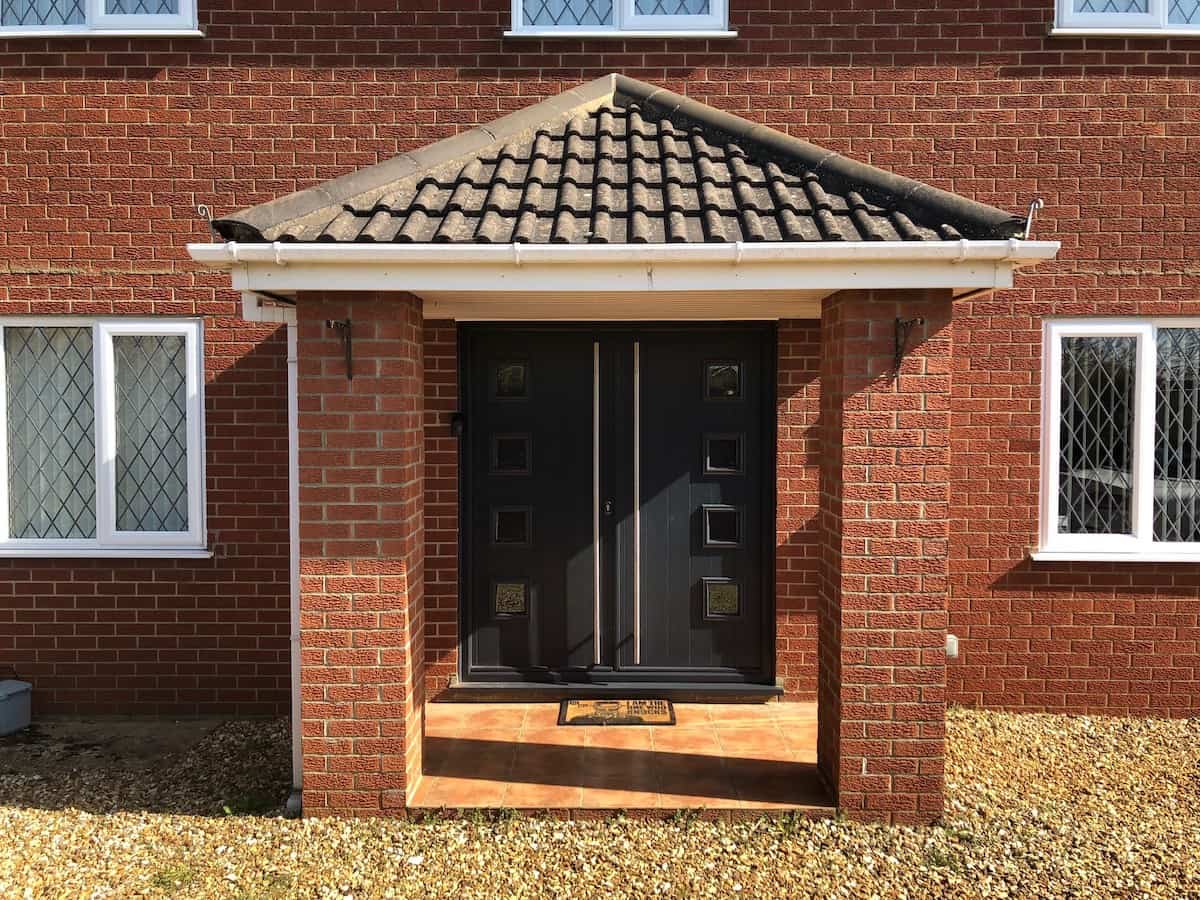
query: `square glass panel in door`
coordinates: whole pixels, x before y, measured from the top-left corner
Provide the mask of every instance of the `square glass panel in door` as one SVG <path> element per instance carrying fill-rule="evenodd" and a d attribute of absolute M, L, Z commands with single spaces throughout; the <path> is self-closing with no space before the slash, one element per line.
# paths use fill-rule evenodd
<path fill-rule="evenodd" d="M 506 507 L 493 510 L 493 542 L 498 545 L 511 546 L 529 546 L 532 542 L 532 515 L 530 507 Z"/>
<path fill-rule="evenodd" d="M 709 474 L 738 474 L 742 473 L 743 437 L 741 433 L 725 433 L 721 434 L 704 434 L 704 471 Z"/>
<path fill-rule="evenodd" d="M 527 475 L 531 470 L 531 443 L 529 435 L 519 434 L 501 434 L 492 436 L 491 461 L 491 473 L 498 474 Z"/>
<path fill-rule="evenodd" d="M 718 620 L 735 618 L 741 615 L 740 587 L 733 579 L 713 577 L 703 578 L 704 618 L 708 620 Z"/>
<path fill-rule="evenodd" d="M 528 362 L 518 361 L 503 361 L 493 364 L 492 378 L 490 387 L 491 398 L 498 400 L 524 400 L 529 398 L 530 392 L 530 368 Z"/>
<path fill-rule="evenodd" d="M 723 361 L 711 361 L 705 363 L 705 372 L 704 387 L 706 400 L 733 400 L 740 399 L 742 395 L 742 366 L 739 362 Z"/>
<path fill-rule="evenodd" d="M 736 506 L 704 505 L 702 509 L 704 544 L 707 548 L 722 547 L 738 547 L 741 543 L 741 510 Z"/>

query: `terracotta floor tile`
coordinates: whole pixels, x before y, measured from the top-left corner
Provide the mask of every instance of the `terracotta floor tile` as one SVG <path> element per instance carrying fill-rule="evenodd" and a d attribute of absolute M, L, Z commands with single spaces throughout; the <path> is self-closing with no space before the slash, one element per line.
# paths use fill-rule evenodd
<path fill-rule="evenodd" d="M 531 728 L 528 724 L 521 734 L 519 742 L 523 745 L 542 745 L 560 747 L 581 747 L 585 745 L 586 735 L 586 729 L 579 727 L 556 726 Z"/>
<path fill-rule="evenodd" d="M 549 808 L 575 808 L 582 806 L 583 789 L 573 785 L 553 785 L 518 783 L 511 783 L 504 797 L 505 807 L 530 809 Z"/>
<path fill-rule="evenodd" d="M 717 736 L 722 748 L 726 751 L 732 753 L 743 751 L 768 750 L 787 748 L 782 733 L 772 724 L 766 725 L 755 725 L 739 728 L 728 728 L 718 727 Z"/>
<path fill-rule="evenodd" d="M 626 809 L 640 809 L 657 808 L 660 804 L 660 796 L 657 790 L 632 790 L 614 787 L 610 788 L 585 788 L 582 792 L 582 807 L 587 808 Z"/>
<path fill-rule="evenodd" d="M 712 724 L 712 719 L 707 705 L 674 704 L 676 719 L 676 727 L 684 728 L 703 725 L 707 726 Z"/>
<path fill-rule="evenodd" d="M 435 783 L 430 785 L 428 792 L 424 797 L 424 804 L 431 807 L 499 808 L 509 785 L 504 781 L 493 781 L 480 779 L 440 778 Z"/>
<path fill-rule="evenodd" d="M 649 751 L 652 747 L 652 728 L 644 726 L 601 726 L 586 729 L 586 746 L 593 747 Z"/>
<path fill-rule="evenodd" d="M 525 728 L 544 728 L 557 727 L 560 706 L 556 703 L 546 703 L 544 704 L 532 704 L 528 706 L 525 721 Z M 577 729 L 580 726 L 571 726 Z"/>
<path fill-rule="evenodd" d="M 685 755 L 718 755 L 723 753 L 715 729 L 674 729 L 665 727 L 652 729 L 652 744 L 655 751 L 663 751 Z"/>

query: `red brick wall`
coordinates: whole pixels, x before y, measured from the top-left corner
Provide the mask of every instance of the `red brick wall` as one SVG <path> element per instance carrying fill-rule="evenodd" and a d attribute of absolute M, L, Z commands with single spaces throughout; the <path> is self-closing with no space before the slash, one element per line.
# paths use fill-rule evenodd
<path fill-rule="evenodd" d="M 182 246 L 207 234 L 192 208 L 203 201 L 222 214 L 408 150 L 608 71 L 624 71 L 885 167 L 1020 212 L 1036 194 L 1046 198 L 1034 235 L 1062 239 L 1062 256 L 993 301 L 965 304 L 958 362 L 968 376 L 955 388 L 956 423 L 969 422 L 956 451 L 951 599 L 952 628 L 963 635 L 963 658 L 949 667 L 952 698 L 963 702 L 1093 710 L 1194 709 L 1200 574 L 1189 567 L 1074 567 L 1021 562 L 1032 535 L 1031 445 L 1017 422 L 1030 374 L 1029 322 L 1040 314 L 1197 312 L 1195 235 L 1200 227 L 1190 176 L 1197 164 L 1200 46 L 1187 39 L 1048 38 L 1053 0 L 944 4 L 730 1 L 739 38 L 731 41 L 504 41 L 508 0 L 445 0 L 438 4 L 249 7 L 229 0 L 199 0 L 207 39 L 10 39 L 0 49 L 0 312 L 198 311 L 228 332 L 231 355 L 276 360 L 282 386 L 282 344 L 252 347 L 268 331 L 239 324 L 226 276 L 196 272 Z M 0 651 L 28 670 L 32 645 L 38 646 L 40 699 L 58 708 L 199 709 L 177 691 L 199 689 L 208 708 L 237 706 L 250 696 L 226 677 L 231 662 L 249 666 L 241 677 L 270 681 L 268 706 L 281 707 L 286 676 L 283 456 L 256 449 L 240 451 L 274 499 L 259 502 L 260 514 L 235 516 L 238 550 L 211 563 L 139 568 L 136 577 L 110 563 L 13 565 L 13 603 L 0 602 L 0 626 L 20 617 L 15 644 L 1 626 Z M 283 427 L 282 401 L 250 418 L 230 399 L 210 397 L 209 441 L 220 438 L 260 448 L 256 428 Z M 205 635 L 230 597 L 240 604 L 240 635 Z M 83 623 L 55 622 L 72 634 L 35 632 L 28 617 L 44 617 L 53 602 Z M 126 644 L 110 670 L 76 654 L 106 652 L 119 641 Z M 88 680 L 97 674 L 108 679 L 105 698 L 89 695 Z M 17 576 L 48 586 L 33 597 L 18 591 Z M 113 634 L 101 649 L 77 624 Z M 130 691 L 131 678 L 157 694 L 141 701 Z M 164 628 L 196 629 L 201 646 Z"/>

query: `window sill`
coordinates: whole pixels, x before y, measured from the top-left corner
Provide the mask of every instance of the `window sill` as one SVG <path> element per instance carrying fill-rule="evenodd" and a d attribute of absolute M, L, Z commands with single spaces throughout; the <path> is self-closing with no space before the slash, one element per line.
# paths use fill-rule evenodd
<path fill-rule="evenodd" d="M 604 39 L 621 40 L 645 38 L 664 39 L 732 39 L 738 37 L 738 32 L 729 30 L 664 30 L 658 31 L 622 30 L 580 30 L 570 31 L 558 29 L 507 31 L 502 35 L 506 38 L 556 39 L 560 40 L 573 39 Z"/>
<path fill-rule="evenodd" d="M 1200 563 L 1200 553 L 1194 552 L 1094 552 L 1070 550 L 1038 550 L 1030 552 L 1030 558 L 1035 562 L 1100 562 L 1123 563 Z"/>
<path fill-rule="evenodd" d="M 45 558 L 102 559 L 116 558 L 123 559 L 208 559 L 214 556 L 213 551 L 207 548 L 148 548 L 142 549 L 132 547 L 124 548 L 0 548 L 0 559 L 41 559 Z"/>
<path fill-rule="evenodd" d="M 1161 38 L 1175 37 L 1200 38 L 1200 28 L 1056 28 L 1049 30 L 1049 37 L 1110 37 Z"/>
<path fill-rule="evenodd" d="M 198 29 L 100 29 L 78 28 L 60 28 L 56 29 L 0 30 L 0 40 L 43 38 L 66 38 L 70 39 L 85 38 L 202 38 L 206 36 L 205 31 Z"/>

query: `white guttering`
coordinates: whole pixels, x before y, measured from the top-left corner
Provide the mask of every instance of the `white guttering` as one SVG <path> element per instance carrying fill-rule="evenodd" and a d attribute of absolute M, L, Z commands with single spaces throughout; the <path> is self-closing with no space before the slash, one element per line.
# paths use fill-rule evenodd
<path fill-rule="evenodd" d="M 287 804 L 289 814 L 299 815 L 302 810 L 303 757 L 302 752 L 301 693 L 299 549 L 299 495 L 298 434 L 298 343 L 297 326 L 294 321 L 287 325 L 287 410 L 288 436 L 289 538 L 291 705 L 292 751 L 292 789 Z"/>

